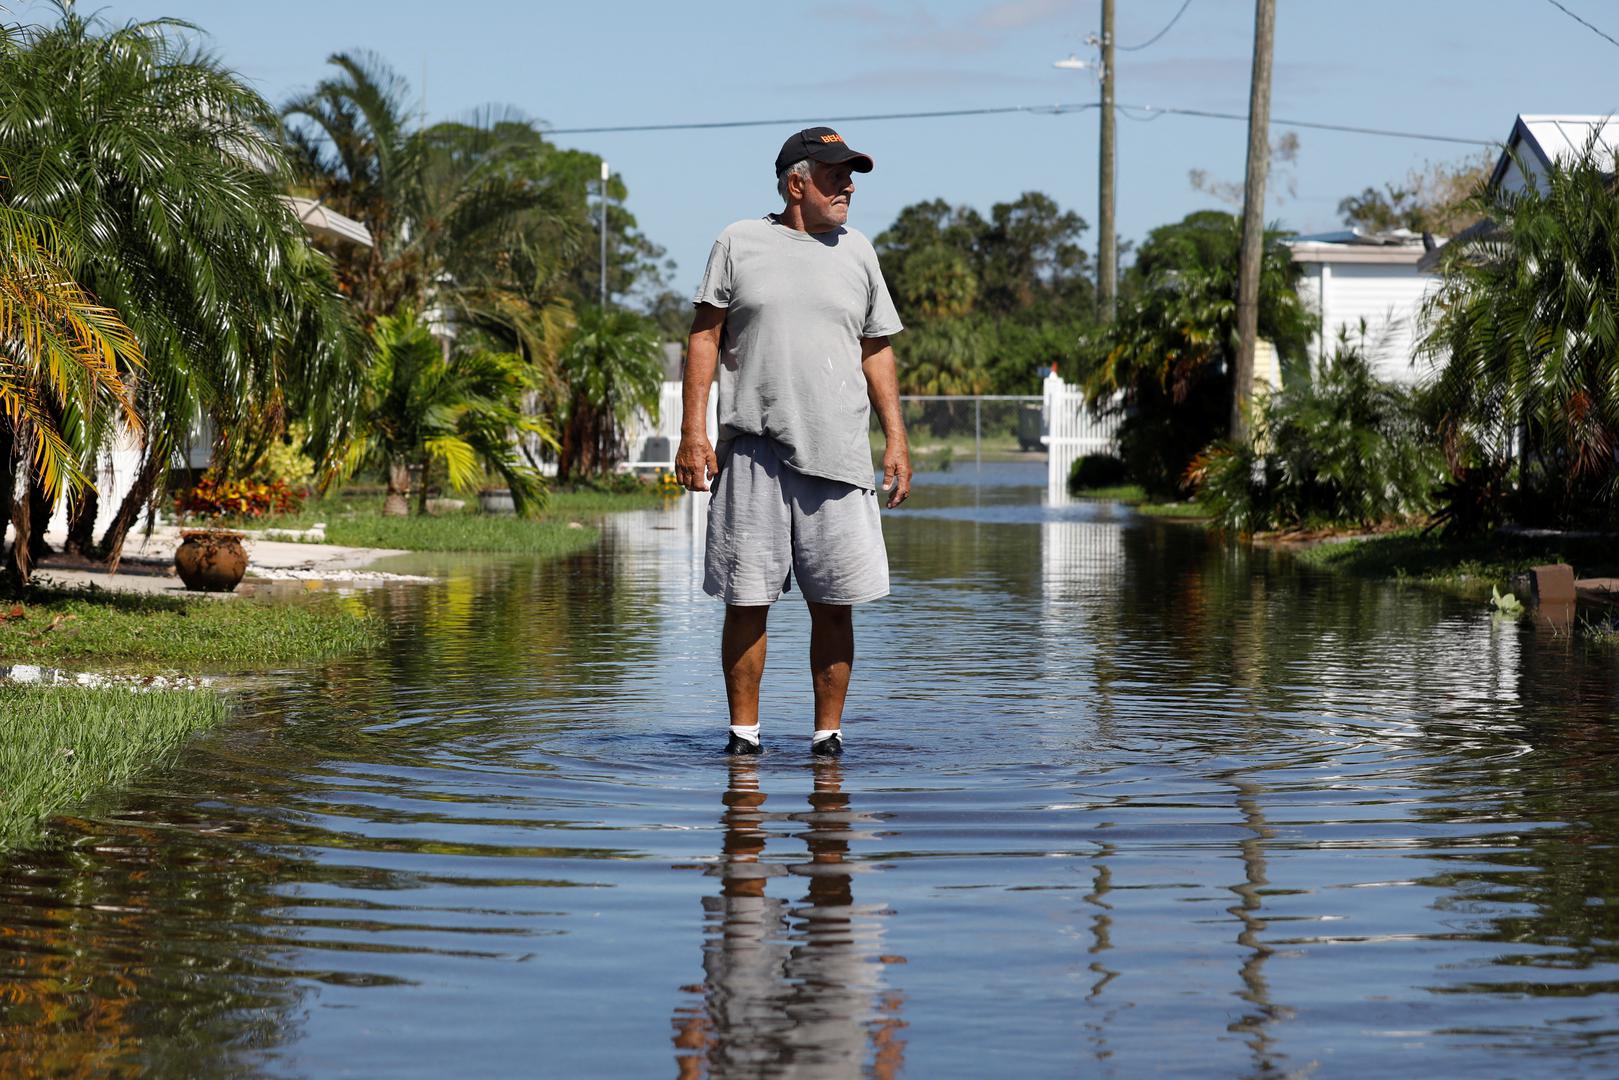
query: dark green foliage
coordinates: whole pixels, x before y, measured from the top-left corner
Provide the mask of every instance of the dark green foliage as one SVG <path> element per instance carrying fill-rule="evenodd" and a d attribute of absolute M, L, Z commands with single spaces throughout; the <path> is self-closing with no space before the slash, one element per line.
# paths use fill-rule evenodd
<path fill-rule="evenodd" d="M 53 25 L 23 27 L 0 36 L 0 192 L 8 205 L 48 218 L 75 255 L 72 274 L 135 332 L 147 364 L 136 390 L 136 407 L 146 425 L 149 463 L 108 539 L 114 548 L 159 480 L 170 451 L 188 439 L 200 413 L 221 434 L 215 449 L 223 467 L 239 463 L 279 430 L 289 407 L 320 418 L 318 455 L 340 444 L 352 412 L 358 373 L 356 341 L 328 261 L 309 247 L 305 231 L 282 198 L 287 178 L 282 152 L 271 138 L 275 115 L 259 95 L 189 39 L 187 25 L 163 19 L 108 27 L 63 2 Z M 102 446 L 113 437 L 108 417 L 82 417 Z"/>
<path fill-rule="evenodd" d="M 1318 373 L 1314 384 L 1299 382 L 1262 401 L 1253 444 L 1218 443 L 1195 464 L 1193 474 L 1200 482 L 1198 496 L 1220 526 L 1243 533 L 1284 528 L 1350 525 L 1367 526 L 1411 517 L 1428 509 L 1443 474 L 1442 458 L 1425 429 L 1410 391 L 1375 378 L 1359 353 L 1342 351 Z"/>
<path fill-rule="evenodd" d="M 1237 266 L 1241 224 L 1232 214 L 1205 210 L 1153 231 L 1140 251 L 1115 325 L 1088 341 L 1084 385 L 1097 407 L 1125 415 L 1118 439 L 1130 477 L 1155 496 L 1173 495 L 1180 490 L 1186 469 L 1202 448 L 1225 434 L 1229 420 L 1236 349 Z M 1261 268 L 1259 335 L 1272 343 L 1286 365 L 1304 355 L 1315 323 L 1294 288 L 1302 270 L 1269 234 Z"/>
<path fill-rule="evenodd" d="M 1069 490 L 1075 492 L 1103 488 L 1111 488 L 1123 484 L 1126 478 L 1125 466 L 1121 458 L 1108 454 L 1087 454 L 1075 460 L 1071 469 L 1068 481 Z"/>
<path fill-rule="evenodd" d="M 1026 192 L 1015 201 L 993 205 L 988 219 L 970 207 L 957 207 L 939 199 L 908 205 L 876 240 L 886 279 L 908 331 L 894 340 L 903 392 L 922 394 L 1037 393 L 1042 374 L 1053 366 L 1071 363 L 1081 333 L 1091 325 L 1093 288 L 1084 251 L 1078 244 L 1087 224 L 1043 193 Z"/>
<path fill-rule="evenodd" d="M 1577 160 L 1552 167 L 1541 179 L 1542 190 L 1479 190 L 1474 205 L 1491 223 L 1475 240 L 1448 254 L 1442 286 L 1427 304 L 1431 325 L 1421 347 L 1440 369 L 1429 396 L 1431 414 L 1459 481 L 1469 470 L 1514 471 L 1519 492 L 1511 512 L 1525 523 L 1567 526 L 1619 526 L 1619 240 L 1619 197 L 1606 155 L 1592 143 Z"/>

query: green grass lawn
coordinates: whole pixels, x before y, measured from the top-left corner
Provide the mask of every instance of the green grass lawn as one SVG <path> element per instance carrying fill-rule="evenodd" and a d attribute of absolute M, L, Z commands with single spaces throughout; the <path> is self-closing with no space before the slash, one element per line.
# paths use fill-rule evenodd
<path fill-rule="evenodd" d="M 347 546 L 392 548 L 416 551 L 516 553 L 555 557 L 593 547 L 599 535 L 589 519 L 611 512 L 650 509 L 664 505 L 669 497 L 649 487 L 631 491 L 583 489 L 553 492 L 546 510 L 537 519 L 477 513 L 475 497 L 467 499 L 470 508 L 438 515 L 393 517 L 382 515 L 383 496 L 374 493 L 356 494 L 337 493 L 320 499 L 309 499 L 297 513 L 271 515 L 253 520 L 225 520 L 218 524 L 254 530 L 274 529 L 303 530 L 318 522 L 325 523 L 325 542 Z"/>
<path fill-rule="evenodd" d="M 1418 529 L 1407 529 L 1376 536 L 1323 543 L 1297 549 L 1295 556 L 1307 564 L 1363 577 L 1412 581 L 1487 596 L 1492 585 L 1506 592 L 1512 576 L 1534 565 L 1562 562 L 1570 563 L 1580 577 L 1619 575 L 1619 546 L 1608 540 L 1531 539 L 1498 534 L 1467 540 L 1447 539 L 1436 533 L 1424 536 Z"/>
<path fill-rule="evenodd" d="M 216 694 L 190 691 L 142 691 L 64 686 L 0 686 L 0 851 L 35 840 L 48 819 L 97 795 L 126 786 L 133 776 L 175 752 L 189 736 L 222 720 L 225 709 Z"/>
<path fill-rule="evenodd" d="M 243 656 L 262 666 L 310 661 L 375 647 L 383 643 L 383 623 L 356 599 L 317 595 L 292 602 L 274 602 L 245 598 L 188 598 L 80 589 L 32 591 L 20 601 L 0 601 L 0 662 L 82 666 L 85 662 L 146 670 L 240 663 Z"/>
<path fill-rule="evenodd" d="M 1195 502 L 1152 502 L 1143 488 L 1132 483 L 1112 486 L 1072 490 L 1071 494 L 1076 498 L 1120 502 L 1128 505 L 1144 516 L 1171 518 L 1205 518 L 1209 516 L 1207 509 Z"/>

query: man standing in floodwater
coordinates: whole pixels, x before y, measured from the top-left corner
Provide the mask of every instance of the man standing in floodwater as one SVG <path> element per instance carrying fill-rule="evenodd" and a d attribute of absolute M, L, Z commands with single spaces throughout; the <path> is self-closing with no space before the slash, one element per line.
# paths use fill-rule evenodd
<path fill-rule="evenodd" d="M 812 623 L 810 658 L 815 704 L 812 752 L 823 757 L 842 754 L 841 718 L 854 657 L 852 606 L 888 595 L 888 569 L 870 458 L 869 415 L 874 406 L 886 438 L 882 486 L 889 509 L 899 506 L 909 495 L 911 469 L 889 336 L 903 330 L 869 240 L 846 226 L 855 172 L 871 172 L 873 159 L 851 149 L 833 129 L 815 126 L 789 137 L 774 162 L 782 212 L 731 224 L 715 242 L 697 295 L 683 387 L 682 439 L 676 458 L 676 477 L 690 491 L 713 490 L 708 522 L 704 590 L 727 603 L 721 655 L 731 723 L 728 754 L 759 754 L 759 690 L 766 657 L 766 623 L 770 607 L 795 580 L 808 605 Z M 707 397 L 718 370 L 718 446 L 710 446 L 706 429 Z"/>

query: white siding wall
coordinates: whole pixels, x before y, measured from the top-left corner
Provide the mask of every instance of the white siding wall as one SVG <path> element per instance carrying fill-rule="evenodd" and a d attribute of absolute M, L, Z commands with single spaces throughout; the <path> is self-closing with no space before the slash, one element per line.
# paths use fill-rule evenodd
<path fill-rule="evenodd" d="M 1342 328 L 1352 344 L 1358 342 L 1362 318 L 1367 325 L 1363 347 L 1376 375 L 1387 380 L 1410 384 L 1420 382 L 1426 371 L 1426 363 L 1413 364 L 1414 347 L 1420 335 L 1419 317 L 1422 301 L 1437 279 L 1418 270 L 1414 264 L 1320 263 L 1308 265 L 1305 282 L 1313 282 L 1322 318 L 1321 330 L 1311 352 L 1318 364 L 1332 357 Z"/>

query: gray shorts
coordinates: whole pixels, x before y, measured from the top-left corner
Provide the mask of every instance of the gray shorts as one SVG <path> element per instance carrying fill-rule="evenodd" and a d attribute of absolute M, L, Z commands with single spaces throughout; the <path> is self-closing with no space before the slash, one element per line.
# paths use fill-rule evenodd
<path fill-rule="evenodd" d="M 878 599 L 889 593 L 888 568 L 876 493 L 842 482 L 798 473 L 780 462 L 774 441 L 764 436 L 739 435 L 726 446 L 718 476 L 713 480 L 707 531 L 704 591 L 732 605 L 760 606 L 774 603 L 795 578 L 807 602 L 846 605 Z"/>

